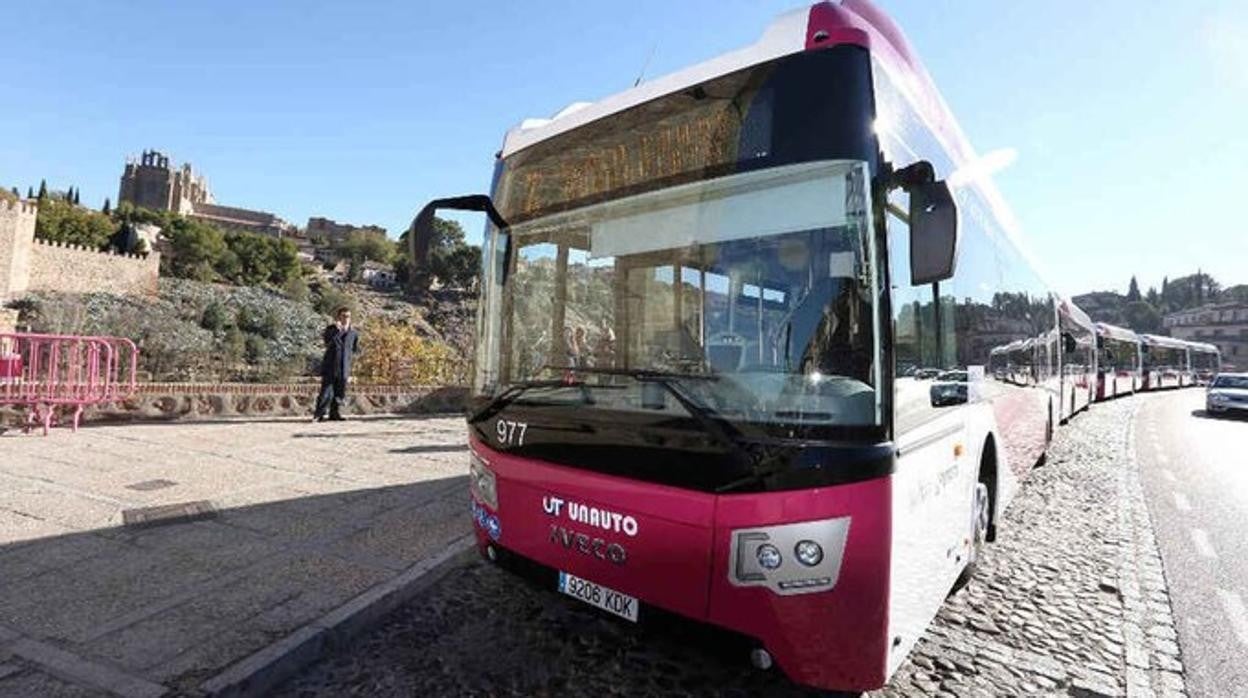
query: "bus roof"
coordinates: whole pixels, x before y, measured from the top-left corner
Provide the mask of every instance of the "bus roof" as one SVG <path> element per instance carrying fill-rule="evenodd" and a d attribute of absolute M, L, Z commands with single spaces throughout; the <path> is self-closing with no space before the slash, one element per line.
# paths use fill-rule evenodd
<path fill-rule="evenodd" d="M 899 28 L 868 0 L 826 0 L 783 14 L 772 22 L 755 43 L 623 91 L 596 102 L 576 102 L 565 107 L 550 118 L 528 118 L 507 132 L 501 154 L 505 157 L 546 139 L 646 102 L 733 72 L 799 52 L 846 44 L 862 46 L 869 49 L 885 63 L 905 76 L 912 87 L 918 88 L 929 116 L 939 116 L 940 123 L 956 126 L 925 69 L 919 64 Z M 959 146 L 953 154 L 956 161 L 967 154 Z M 961 137 L 950 140 L 965 142 Z"/>
<path fill-rule="evenodd" d="M 1130 329 L 1120 327 L 1101 322 L 1096 323 L 1097 334 L 1100 336 L 1125 341 L 1133 342 L 1137 343 L 1141 341 L 1139 335 Z"/>
<path fill-rule="evenodd" d="M 1173 337 L 1148 334 L 1139 334 L 1140 337 L 1144 344 L 1152 346 L 1158 346 L 1181 349 L 1187 349 L 1188 343 Z"/>
<path fill-rule="evenodd" d="M 956 169 L 974 167 L 979 158 L 932 79 L 898 26 L 869 0 L 826 0 L 778 16 L 755 43 L 690 67 L 643 83 L 596 102 L 571 103 L 550 118 L 527 119 L 508 131 L 499 155 L 504 158 L 542 141 L 641 104 L 724 75 L 788 55 L 840 45 L 858 45 L 870 50 L 923 117 L 926 125 L 945 150 Z M 1053 289 L 1051 278 L 1026 241 L 1019 222 L 989 176 L 973 177 L 968 185 L 978 190 L 1008 240 L 1048 286 Z"/>
<path fill-rule="evenodd" d="M 1208 343 L 1185 341 L 1186 345 L 1193 350 L 1206 353 L 1220 353 L 1219 348 L 1215 345 Z"/>

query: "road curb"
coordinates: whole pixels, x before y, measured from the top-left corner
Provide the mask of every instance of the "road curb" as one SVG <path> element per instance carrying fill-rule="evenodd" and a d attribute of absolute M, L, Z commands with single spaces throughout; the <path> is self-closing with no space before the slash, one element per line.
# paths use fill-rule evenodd
<path fill-rule="evenodd" d="M 476 556 L 473 534 L 468 534 L 456 539 L 434 555 L 412 566 L 395 578 L 365 592 L 274 643 L 233 664 L 222 672 L 202 683 L 199 688 L 204 694 L 224 698 L 249 698 L 266 695 L 274 688 L 304 667 L 316 661 L 333 649 L 341 647 L 373 623 L 436 582 L 447 573 L 472 561 Z"/>

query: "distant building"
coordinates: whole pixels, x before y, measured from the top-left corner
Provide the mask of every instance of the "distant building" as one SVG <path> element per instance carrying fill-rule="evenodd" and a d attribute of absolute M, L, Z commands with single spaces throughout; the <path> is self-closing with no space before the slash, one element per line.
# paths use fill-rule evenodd
<path fill-rule="evenodd" d="M 377 290 L 391 290 L 398 285 L 397 275 L 392 266 L 371 261 L 364 262 L 361 274 L 361 280 Z"/>
<path fill-rule="evenodd" d="M 1224 369 L 1248 370 L 1248 303 L 1240 302 L 1212 303 L 1211 304 L 1167 314 L 1163 320 L 1164 326 L 1172 336 L 1189 341 L 1197 341 L 1215 344 L 1221 352 Z"/>
<path fill-rule="evenodd" d="M 144 151 L 139 159 L 127 161 L 121 178 L 118 201 L 149 209 L 172 212 L 211 223 L 224 229 L 246 231 L 277 237 L 289 236 L 295 232 L 295 227 L 271 213 L 216 204 L 205 178 L 195 173 L 189 163 L 184 163 L 178 170 L 171 166 L 169 158 L 157 150 Z"/>
<path fill-rule="evenodd" d="M 385 238 L 388 232 L 382 227 L 373 225 L 358 226 L 337 222 L 331 219 L 320 217 L 311 217 L 308 221 L 306 230 L 304 234 L 311 240 L 320 245 L 332 245 L 344 241 L 354 233 L 358 233 Z"/>

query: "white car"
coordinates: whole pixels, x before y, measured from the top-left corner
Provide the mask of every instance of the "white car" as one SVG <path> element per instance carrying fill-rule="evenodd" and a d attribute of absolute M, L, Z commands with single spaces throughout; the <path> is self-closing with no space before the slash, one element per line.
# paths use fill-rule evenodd
<path fill-rule="evenodd" d="M 1206 411 L 1211 414 L 1218 414 L 1233 411 L 1244 413 L 1248 413 L 1248 373 L 1223 373 L 1215 376 L 1207 388 Z"/>

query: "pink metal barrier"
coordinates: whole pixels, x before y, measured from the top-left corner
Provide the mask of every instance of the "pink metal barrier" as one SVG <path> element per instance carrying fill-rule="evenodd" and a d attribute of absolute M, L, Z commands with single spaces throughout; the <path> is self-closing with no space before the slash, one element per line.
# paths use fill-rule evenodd
<path fill-rule="evenodd" d="M 90 405 L 127 399 L 136 392 L 138 349 L 132 341 L 124 338 L 10 333 L 0 333 L 0 404 L 27 408 L 25 431 L 41 423 L 45 434 L 58 421 L 58 409 L 72 409 L 72 427 L 76 432 L 83 410 Z"/>

